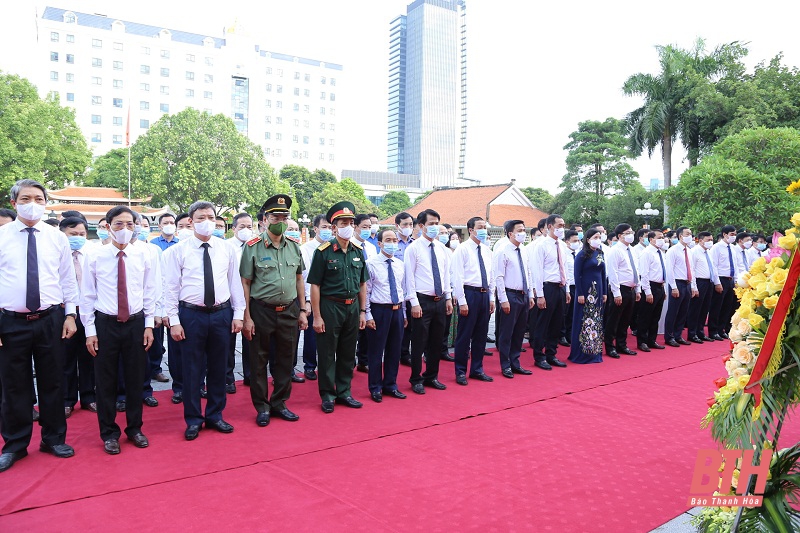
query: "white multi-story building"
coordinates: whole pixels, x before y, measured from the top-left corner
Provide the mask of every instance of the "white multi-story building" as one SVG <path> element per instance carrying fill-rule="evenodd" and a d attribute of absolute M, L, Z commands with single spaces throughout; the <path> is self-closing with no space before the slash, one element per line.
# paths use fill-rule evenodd
<path fill-rule="evenodd" d="M 189 107 L 214 114 L 221 113 L 231 117 L 240 131 L 263 148 L 267 160 L 276 170 L 288 163 L 323 169 L 339 174 L 340 168 L 337 159 L 337 103 L 343 67 L 337 64 L 266 51 L 236 26 L 225 29 L 222 37 L 214 37 L 51 7 L 47 7 L 37 21 L 39 60 L 30 76 L 43 93 L 58 92 L 61 103 L 75 109 L 77 122 L 95 156 L 126 145 L 128 123 L 131 144 L 164 114 L 174 114 Z"/>

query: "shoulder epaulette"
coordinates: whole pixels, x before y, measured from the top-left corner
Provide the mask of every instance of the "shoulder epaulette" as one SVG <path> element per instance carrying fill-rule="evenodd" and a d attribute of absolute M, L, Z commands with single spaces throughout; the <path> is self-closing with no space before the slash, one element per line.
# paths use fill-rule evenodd
<path fill-rule="evenodd" d="M 286 236 L 286 239 L 290 241 L 294 242 L 299 245 L 301 244 L 300 240 L 296 238 L 288 236 Z"/>
<path fill-rule="evenodd" d="M 330 246 L 330 242 L 329 241 L 321 244 L 320 245 L 317 249 L 319 250 L 323 250 L 329 247 Z"/>
<path fill-rule="evenodd" d="M 252 246 L 256 244 L 262 240 L 261 236 L 257 236 L 246 242 L 247 246 Z"/>
<path fill-rule="evenodd" d="M 354 241 L 351 241 L 351 244 L 356 247 L 356 248 L 360 250 L 362 249 L 362 245 L 361 244 Z"/>

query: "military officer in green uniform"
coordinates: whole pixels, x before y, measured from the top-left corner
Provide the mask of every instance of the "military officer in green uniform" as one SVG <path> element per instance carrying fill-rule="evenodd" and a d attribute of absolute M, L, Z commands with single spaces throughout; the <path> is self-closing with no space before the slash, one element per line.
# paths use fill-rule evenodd
<path fill-rule="evenodd" d="M 363 406 L 350 395 L 358 333 L 365 328 L 366 282 L 369 276 L 360 246 L 349 239 L 353 236 L 355 209 L 351 202 L 342 201 L 329 208 L 327 218 L 334 228 L 335 237 L 331 241 L 321 244 L 314 253 L 306 281 L 311 285 L 311 303 L 317 342 L 319 378 L 318 382 L 323 412 L 332 414 L 335 402 L 355 409 Z"/>
<path fill-rule="evenodd" d="M 306 309 L 298 304 L 298 295 L 304 295 L 304 281 L 302 275 L 304 265 L 298 241 L 285 236 L 292 198 L 284 194 L 278 194 L 268 199 L 262 208 L 266 230 L 260 235 L 246 242 L 241 258 L 240 271 L 246 303 L 243 333 L 248 340 L 254 341 L 250 361 L 251 382 L 250 389 L 252 402 L 257 412 L 256 424 L 263 427 L 269 424 L 271 414 L 288 421 L 296 421 L 300 418 L 285 406 L 290 396 L 295 342 L 298 329 L 307 329 Z M 275 343 L 276 355 L 274 367 L 270 369 L 273 377 L 273 393 L 267 401 L 268 386 L 266 369 L 271 341 Z"/>

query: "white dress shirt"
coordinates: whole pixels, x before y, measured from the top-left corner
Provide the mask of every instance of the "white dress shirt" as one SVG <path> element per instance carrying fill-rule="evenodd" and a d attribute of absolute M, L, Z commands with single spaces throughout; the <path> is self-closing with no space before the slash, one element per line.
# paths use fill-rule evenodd
<path fill-rule="evenodd" d="M 685 250 L 689 252 L 689 248 L 682 243 L 670 247 L 665 256 L 665 264 L 667 276 L 667 282 L 669 286 L 669 290 L 677 289 L 676 280 L 688 281 L 687 272 L 687 266 Z M 694 288 L 695 273 L 691 271 L 692 279 L 692 284 Z M 691 257 L 688 262 L 691 264 Z"/>
<path fill-rule="evenodd" d="M 406 291 L 406 297 L 414 307 L 419 305 L 417 293 L 435 296 L 430 250 L 431 243 L 433 245 L 440 275 L 441 287 L 445 297 L 449 299 L 451 294 L 450 271 L 451 252 L 437 239 L 431 241 L 423 237 L 416 240 L 406 248 L 404 256 Z"/>
<path fill-rule="evenodd" d="M 313 256 L 316 250 L 322 243 L 316 238 L 314 238 L 301 245 L 300 249 L 305 268 L 302 273 L 305 287 L 305 299 L 303 305 L 305 308 L 305 302 L 310 302 L 310 293 L 311 285 L 307 282 L 308 270 L 312 262 Z"/>
<path fill-rule="evenodd" d="M 638 266 L 638 272 L 640 276 L 640 286 L 646 295 L 652 295 L 651 282 L 662 284 L 665 282 L 666 261 L 665 252 L 654 246 L 650 246 L 640 255 Z M 662 268 L 662 261 L 663 263 L 663 271 Z"/>
<path fill-rule="evenodd" d="M 96 336 L 95 311 L 116 317 L 119 313 L 117 292 L 118 282 L 118 255 L 120 251 L 114 244 L 93 248 L 87 255 L 82 280 L 80 307 L 80 313 L 87 337 Z M 123 249 L 128 303 L 128 311 L 131 316 L 143 310 L 145 321 L 145 327 L 153 327 L 158 295 L 158 290 L 156 274 L 157 266 L 153 264 L 153 259 L 143 246 L 133 246 L 129 244 Z"/>
<path fill-rule="evenodd" d="M 725 277 L 736 277 L 736 261 L 734 257 L 736 250 L 734 246 L 727 243 L 724 239 L 718 240 L 709 252 L 713 266 L 718 276 Z M 732 252 L 729 257 L 728 251 Z M 731 275 L 731 269 L 733 272 Z"/>
<path fill-rule="evenodd" d="M 204 281 L 204 256 L 203 241 L 194 236 L 184 242 L 172 247 L 176 251 L 169 255 L 165 264 L 166 270 L 166 279 L 165 312 L 170 321 L 170 325 L 180 325 L 178 313 L 180 301 L 204 307 L 205 286 Z M 239 271 L 239 258 L 234 248 L 221 239 L 208 239 L 208 250 L 211 260 L 214 279 L 215 306 L 230 300 L 233 311 L 233 320 L 242 320 L 245 308 L 244 292 Z"/>
<path fill-rule="evenodd" d="M 606 262 L 606 270 L 611 292 L 615 298 L 621 296 L 620 286 L 625 286 L 633 288 L 638 291 L 639 284 L 638 275 L 634 276 L 633 266 L 629 258 L 633 255 L 632 249 L 630 255 L 628 254 L 629 248 L 625 243 L 619 243 L 611 248 L 605 256 Z"/>
<path fill-rule="evenodd" d="M 373 257 L 377 256 L 379 253 L 378 249 L 370 242 L 365 240 L 360 242 L 355 236 L 350 239 L 350 242 L 356 244 L 362 248 L 362 250 L 366 250 L 366 261 Z"/>
<path fill-rule="evenodd" d="M 564 259 L 565 266 L 566 270 L 567 280 L 567 286 L 570 287 L 575 285 L 574 276 L 574 267 L 575 257 L 580 249 L 577 250 L 573 250 L 568 246 L 569 249 L 567 254 Z"/>
<path fill-rule="evenodd" d="M 689 252 L 693 275 L 692 284 L 693 289 L 697 289 L 696 278 L 705 279 L 709 279 L 714 286 L 720 284 L 719 278 L 715 271 L 709 271 L 709 265 L 710 255 L 707 253 L 711 250 L 706 250 L 701 243 Z"/>
<path fill-rule="evenodd" d="M 753 263 L 762 256 L 762 252 L 757 249 L 754 243 L 751 248 L 746 251 L 748 257 L 749 263 L 752 266 Z"/>
<path fill-rule="evenodd" d="M 164 296 L 163 287 L 164 283 L 163 276 L 163 271 L 161 257 L 163 253 L 162 249 L 158 246 L 152 245 L 145 241 L 136 241 L 130 244 L 143 248 L 145 252 L 149 254 L 152 263 L 154 267 L 154 276 L 156 280 L 156 303 L 155 316 L 161 317 L 165 316 L 164 307 Z"/>
<path fill-rule="evenodd" d="M 736 265 L 736 277 L 739 278 L 743 274 L 749 271 L 752 264 L 752 258 L 748 254 L 746 249 L 737 244 L 732 247 L 733 258 Z"/>
<path fill-rule="evenodd" d="M 510 242 L 507 236 L 503 236 L 494 243 L 492 247 L 492 251 L 495 252 L 505 249 L 505 246 L 510 243 Z"/>
<path fill-rule="evenodd" d="M 65 304 L 65 314 L 75 313 L 79 297 L 75 271 L 68 239 L 64 233 L 40 221 L 34 224 L 39 276 L 40 309 L 46 309 L 54 305 Z M 35 312 L 39 310 L 28 310 L 26 306 L 28 232 L 23 229 L 28 227 L 18 219 L 0 227 L 0 308 L 19 313 Z"/>
<path fill-rule="evenodd" d="M 493 273 L 498 299 L 502 304 L 508 301 L 506 292 L 506 288 L 520 291 L 524 290 L 523 279 L 524 274 L 528 289 L 527 298 L 533 298 L 533 285 L 529 275 L 527 255 L 523 250 L 517 251 L 518 247 L 509 241 L 505 248 L 493 253 L 494 262 L 493 265 Z M 523 265 L 523 269 L 520 268 L 519 257 L 522 257 Z"/>
<path fill-rule="evenodd" d="M 453 286 L 453 297 L 457 299 L 459 305 L 467 305 L 464 286 L 482 287 L 482 281 L 478 253 L 481 254 L 486 272 L 487 284 L 487 291 L 491 296 L 494 292 L 495 281 L 492 270 L 493 255 L 491 250 L 484 244 L 475 242 L 471 237 L 457 246 L 452 255 L 451 272 L 451 278 Z"/>
<path fill-rule="evenodd" d="M 240 260 L 241 258 L 246 241 L 242 241 L 238 239 L 239 238 L 235 236 L 226 240 L 226 242 L 232 246 L 237 253 Z"/>
<path fill-rule="evenodd" d="M 406 307 L 403 303 L 405 299 L 405 268 L 404 263 L 395 257 L 389 257 L 382 253 L 368 259 L 366 263 L 369 274 L 369 278 L 366 283 L 366 320 L 372 320 L 371 303 L 384 304 L 393 304 L 388 274 L 389 264 L 386 260 L 390 260 L 396 284 L 398 301 L 405 317 Z"/>
<path fill-rule="evenodd" d="M 566 272 L 566 256 L 570 251 L 562 239 L 554 239 L 548 235 L 537 239 L 534 244 L 531 255 L 529 258 L 529 268 L 533 282 L 533 286 L 536 296 L 540 297 L 544 296 L 543 286 L 545 282 L 557 283 L 561 283 L 561 268 L 564 268 L 564 275 L 565 283 L 568 282 Z M 560 250 L 561 262 L 560 264 L 558 257 Z"/>

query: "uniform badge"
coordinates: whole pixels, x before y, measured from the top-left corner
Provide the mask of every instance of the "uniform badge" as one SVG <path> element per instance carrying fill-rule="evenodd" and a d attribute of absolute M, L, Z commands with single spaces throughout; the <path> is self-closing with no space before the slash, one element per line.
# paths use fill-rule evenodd
<path fill-rule="evenodd" d="M 347 214 L 351 214 L 351 212 L 348 207 L 344 207 L 343 210 L 344 213 Z"/>
<path fill-rule="evenodd" d="M 354 257 L 353 260 L 354 261 L 356 262 L 361 261 L 361 258 L 357 257 Z"/>
<path fill-rule="evenodd" d="M 338 251 L 338 244 L 333 244 L 333 250 L 334 252 Z"/>
<path fill-rule="evenodd" d="M 277 203 L 281 205 L 285 205 L 286 201 L 285 202 L 285 198 L 281 197 L 279 197 L 277 201 Z"/>
<path fill-rule="evenodd" d="M 256 244 L 261 241 L 261 236 L 258 236 L 253 238 L 245 243 L 249 246 L 252 246 Z"/>

